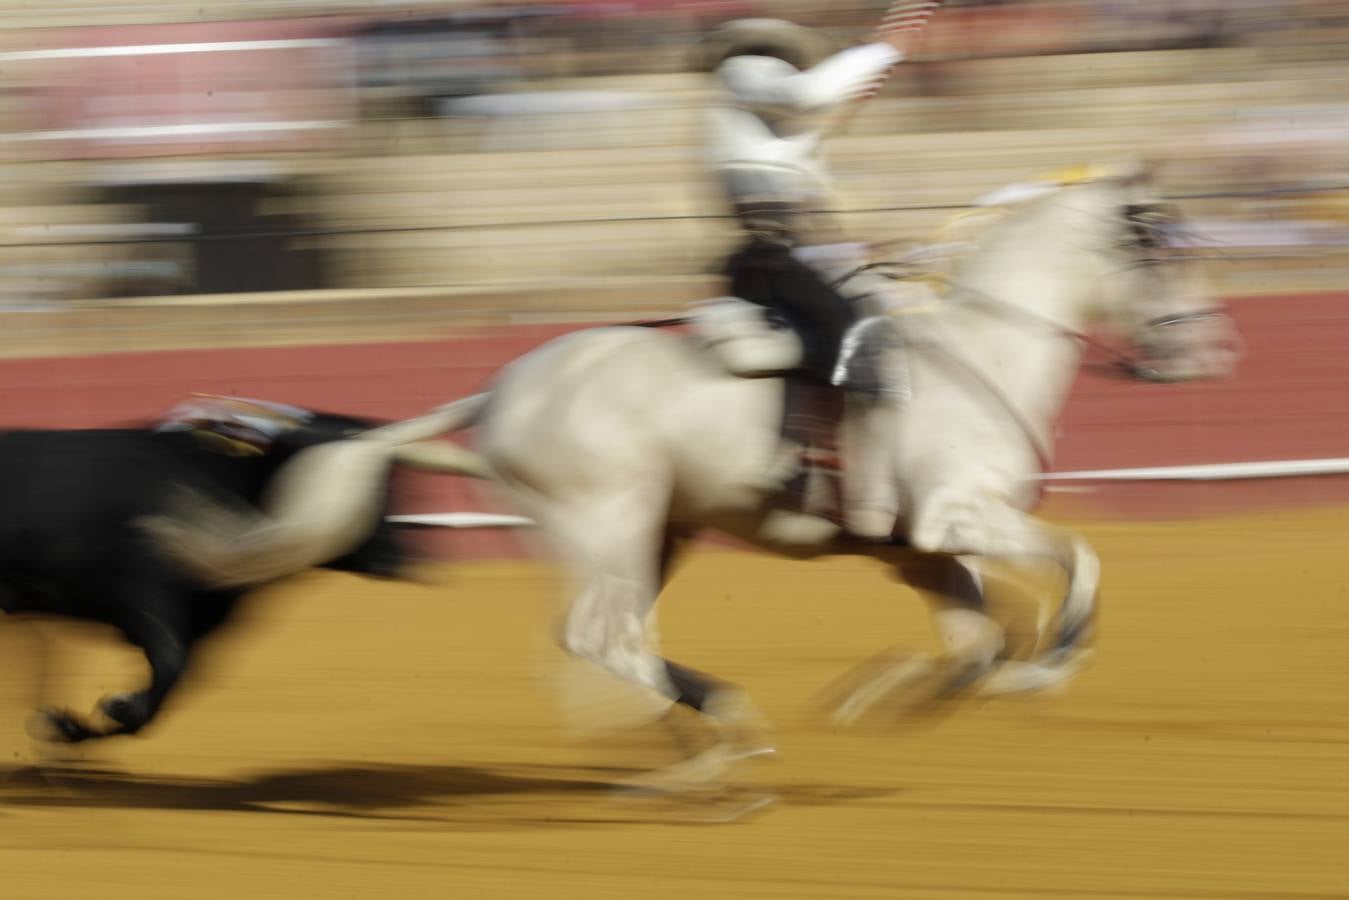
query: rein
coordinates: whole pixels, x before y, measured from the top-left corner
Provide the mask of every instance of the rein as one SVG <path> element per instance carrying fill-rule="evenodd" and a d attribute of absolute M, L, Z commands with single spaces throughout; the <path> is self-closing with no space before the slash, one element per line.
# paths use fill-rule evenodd
<path fill-rule="evenodd" d="M 1037 327 L 1045 328 L 1093 349 L 1108 359 L 1121 370 L 1134 377 L 1154 382 L 1160 380 L 1153 369 L 1139 363 L 1128 353 L 1082 331 L 1065 326 L 1048 318 L 1002 301 L 983 291 L 957 283 L 936 273 L 922 273 L 936 275 L 948 285 L 956 295 L 971 298 L 994 312 L 1013 315 Z M 1226 312 L 1219 308 L 1214 307 L 1188 312 L 1169 314 L 1146 320 L 1144 326 L 1156 328 L 1226 317 Z M 905 281 L 906 273 L 895 274 L 884 270 L 898 267 L 920 272 L 923 270 L 898 262 L 873 262 L 858 267 L 832 282 L 830 286 L 837 290 L 853 278 L 867 272 L 875 272 L 893 280 Z M 1159 264 L 1166 259 L 1148 259 L 1142 264 Z"/>
<path fill-rule="evenodd" d="M 1002 407 L 1025 437 L 1035 455 L 1042 472 L 1049 472 L 1052 468 L 1052 457 L 1049 448 L 1035 429 L 1016 406 L 996 384 L 980 370 L 943 345 L 933 341 L 907 343 L 909 347 L 920 349 L 936 350 L 948 363 L 952 363 L 961 372 L 971 378 Z"/>
<path fill-rule="evenodd" d="M 1030 324 L 1053 332 L 1099 352 L 1128 374 L 1146 378 L 1147 369 L 1134 360 L 1130 354 L 1084 332 L 1061 324 L 1047 317 L 1001 301 L 986 292 L 951 282 L 952 289 L 973 299 L 977 305 L 1006 317 L 1013 315 Z M 1174 317 L 1178 321 L 1189 314 L 1178 314 Z"/>
<path fill-rule="evenodd" d="M 676 327 L 689 324 L 694 320 L 689 316 L 682 316 L 662 319 L 646 320 L 622 323 L 625 325 L 633 327 L 652 328 L 657 328 Z"/>
<path fill-rule="evenodd" d="M 908 334 L 903 337 L 906 348 L 934 351 L 944 359 L 947 364 L 974 382 L 1000 406 L 1027 440 L 1042 470 L 1047 473 L 1052 467 L 1051 452 L 1036 430 L 1016 406 L 992 380 L 975 366 L 947 347 L 936 341 L 913 341 Z M 972 298 L 982 299 L 986 308 L 1019 314 L 1039 327 L 1048 327 L 1063 335 L 1095 343 L 1089 336 L 1067 329 L 1048 319 L 1001 302 L 983 292 L 957 285 L 947 280 L 948 284 Z M 870 263 L 861 266 L 831 284 L 837 291 L 850 279 L 865 272 L 881 270 L 891 263 Z M 904 276 L 888 275 L 895 280 L 902 280 Z"/>

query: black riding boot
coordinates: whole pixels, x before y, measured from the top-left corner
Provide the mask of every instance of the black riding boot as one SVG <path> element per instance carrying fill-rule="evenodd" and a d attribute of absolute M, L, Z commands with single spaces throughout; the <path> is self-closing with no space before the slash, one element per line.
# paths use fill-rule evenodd
<path fill-rule="evenodd" d="M 826 283 L 818 273 L 792 255 L 788 243 L 756 237 L 729 258 L 726 268 L 733 295 L 780 313 L 801 337 L 804 348 L 803 371 L 812 379 L 823 385 L 830 385 L 844 335 L 856 320 L 851 304 Z"/>

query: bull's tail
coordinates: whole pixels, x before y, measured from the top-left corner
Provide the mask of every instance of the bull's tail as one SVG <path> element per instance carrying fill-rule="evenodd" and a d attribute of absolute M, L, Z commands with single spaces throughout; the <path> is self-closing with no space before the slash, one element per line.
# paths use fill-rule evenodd
<path fill-rule="evenodd" d="M 359 439 L 379 442 L 390 449 L 394 460 L 409 467 L 425 471 L 487 479 L 492 477 L 491 467 L 480 455 L 459 445 L 430 439 L 471 426 L 480 418 L 490 399 L 490 393 L 480 393 L 441 406 L 424 415 L 383 426 L 364 433 Z"/>

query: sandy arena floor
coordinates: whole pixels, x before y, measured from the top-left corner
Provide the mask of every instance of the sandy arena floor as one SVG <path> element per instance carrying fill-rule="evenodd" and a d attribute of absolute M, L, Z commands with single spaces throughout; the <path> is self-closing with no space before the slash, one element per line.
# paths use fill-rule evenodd
<path fill-rule="evenodd" d="M 1349 479 L 1109 486 L 1049 495 L 1058 520 L 1134 519 L 1089 528 L 1106 566 L 1099 660 L 1065 695 L 960 704 L 949 715 L 840 733 L 810 710 L 819 691 L 876 652 L 931 645 L 928 616 L 915 595 L 865 560 L 796 563 L 709 549 L 694 554 L 661 604 L 664 645 L 673 658 L 744 684 L 777 724 L 780 761 L 754 766 L 748 790 L 777 795 L 774 806 L 724 825 L 715 820 L 741 802 L 707 806 L 615 795 L 613 779 L 675 758 L 667 733 L 654 726 L 578 740 L 560 710 L 560 657 L 549 647 L 553 578 L 539 563 L 467 560 L 520 550 L 505 533 L 442 536 L 451 560 L 438 587 L 379 584 L 335 574 L 313 575 L 256 598 L 245 621 L 211 648 L 198 675 L 152 731 L 58 759 L 40 755 L 23 730 L 45 667 L 49 701 L 81 709 L 143 677 L 138 659 L 96 629 L 0 620 L 0 900 L 267 898 L 830 898 L 1204 898 L 1224 900 L 1349 897 L 1349 620 L 1346 616 Z M 1088 367 L 1069 404 L 1059 442 L 1059 470 L 1346 455 L 1349 307 L 1341 294 L 1243 300 L 1233 305 L 1249 346 L 1240 376 L 1228 383 L 1161 388 L 1116 380 Z M 558 330 L 536 327 L 382 344 L 137 353 L 1 360 L 0 422 L 43 427 L 106 425 L 156 414 L 192 391 L 234 393 L 371 415 L 404 416 L 477 388 L 497 366 Z M 411 489 L 412 510 L 483 509 L 488 499 L 452 479 Z M 1003 591 L 1004 605 L 1027 611 L 1017 591 Z"/>
<path fill-rule="evenodd" d="M 605 783 L 626 770 L 669 760 L 671 749 L 655 727 L 578 742 L 565 729 L 550 682 L 557 672 L 547 638 L 553 580 L 546 568 L 516 561 L 454 565 L 438 587 L 390 586 L 327 573 L 259 597 L 245 622 L 214 646 L 199 677 L 145 739 L 121 739 L 39 772 L 22 724 L 32 705 L 41 646 L 51 647 L 54 698 L 83 709 L 139 672 L 135 660 L 95 631 L 9 622 L 1 631 L 0 862 L 5 900 L 355 897 L 726 898 L 1296 898 L 1349 896 L 1349 652 L 1344 541 L 1349 511 L 1321 510 L 1185 523 L 1104 525 L 1089 529 L 1107 565 L 1099 661 L 1063 696 L 967 703 L 945 718 L 840 733 L 809 711 L 813 694 L 864 658 L 891 645 L 928 645 L 928 619 L 917 597 L 866 560 L 797 563 L 708 549 L 692 556 L 662 603 L 664 642 L 672 657 L 743 683 L 777 723 L 781 758 L 749 773 L 778 803 L 732 824 L 716 824 L 717 808 L 616 796 Z"/>

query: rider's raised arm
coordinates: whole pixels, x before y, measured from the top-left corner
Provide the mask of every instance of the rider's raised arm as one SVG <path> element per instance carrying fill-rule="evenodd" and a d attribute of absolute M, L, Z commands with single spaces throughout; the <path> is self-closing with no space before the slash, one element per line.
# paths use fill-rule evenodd
<path fill-rule="evenodd" d="M 808 70 L 800 71 L 782 60 L 763 56 L 737 56 L 725 61 L 718 70 L 721 80 L 738 101 L 750 106 L 779 107 L 801 112 L 814 111 L 844 103 L 867 89 L 891 67 L 904 58 L 903 53 L 887 43 L 869 43 L 850 48 L 834 55 Z"/>

